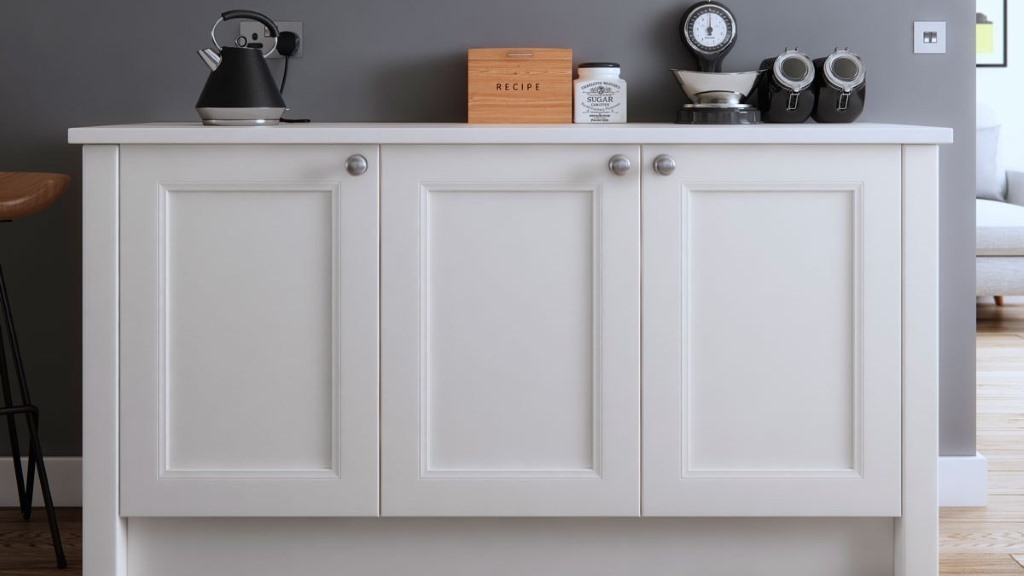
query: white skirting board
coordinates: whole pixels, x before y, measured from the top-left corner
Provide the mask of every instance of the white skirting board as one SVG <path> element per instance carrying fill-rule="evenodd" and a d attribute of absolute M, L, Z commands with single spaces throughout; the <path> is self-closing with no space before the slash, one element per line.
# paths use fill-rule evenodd
<path fill-rule="evenodd" d="M 55 506 L 62 507 L 80 507 L 82 503 L 82 457 L 47 457 L 44 461 Z M 18 496 L 13 461 L 10 456 L 0 456 L 0 507 L 13 507 L 18 506 Z M 43 500 L 37 477 L 34 484 L 35 488 L 33 499 L 33 505 L 37 507 L 43 507 Z M 22 458 L 23 472 L 27 464 L 27 458 Z"/>
<path fill-rule="evenodd" d="M 951 457 L 940 457 L 938 469 L 938 494 L 940 507 L 983 507 L 987 505 L 987 460 L 978 452 L 975 456 Z"/>
<path fill-rule="evenodd" d="M 939 505 L 945 507 L 962 507 L 985 506 L 987 502 L 987 461 L 983 455 L 977 454 L 973 457 L 939 457 Z M 56 506 L 81 506 L 82 498 L 82 459 L 78 457 L 55 457 L 45 459 L 54 499 Z M 12 463 L 9 457 L 0 457 L 0 507 L 17 506 L 17 492 Z M 42 506 L 42 498 L 36 482 L 36 494 L 33 501 L 36 506 Z"/>

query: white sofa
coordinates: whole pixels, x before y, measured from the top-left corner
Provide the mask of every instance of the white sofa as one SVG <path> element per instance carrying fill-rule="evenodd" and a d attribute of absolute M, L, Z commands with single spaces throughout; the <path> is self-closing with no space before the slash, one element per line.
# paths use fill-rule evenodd
<path fill-rule="evenodd" d="M 1002 295 L 1024 295 L 1024 172 L 1007 171 L 1002 165 L 999 147 L 1000 124 L 987 109 L 979 106 L 977 123 L 976 240 L 976 296 L 995 296 L 997 304 L 1002 305 Z"/>

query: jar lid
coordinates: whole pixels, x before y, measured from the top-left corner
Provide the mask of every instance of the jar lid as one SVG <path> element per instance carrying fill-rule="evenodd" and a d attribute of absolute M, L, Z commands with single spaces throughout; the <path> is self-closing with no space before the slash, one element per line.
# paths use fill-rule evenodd
<path fill-rule="evenodd" d="M 606 62 L 590 62 L 586 63 L 582 63 L 578 65 L 578 68 L 620 68 L 620 65 L 618 63 Z"/>
<path fill-rule="evenodd" d="M 845 49 L 838 49 L 826 58 L 822 66 L 825 78 L 830 85 L 836 89 L 846 92 L 850 92 L 862 85 L 865 79 L 865 67 L 859 56 Z"/>

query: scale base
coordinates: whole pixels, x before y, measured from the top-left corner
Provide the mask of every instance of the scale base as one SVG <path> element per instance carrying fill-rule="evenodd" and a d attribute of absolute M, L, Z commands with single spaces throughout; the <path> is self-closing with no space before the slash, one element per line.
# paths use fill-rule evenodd
<path fill-rule="evenodd" d="M 735 108 L 731 107 L 710 107 L 688 106 L 678 110 L 676 124 L 721 124 L 740 125 L 761 123 L 761 117 L 760 110 L 750 107 Z"/>

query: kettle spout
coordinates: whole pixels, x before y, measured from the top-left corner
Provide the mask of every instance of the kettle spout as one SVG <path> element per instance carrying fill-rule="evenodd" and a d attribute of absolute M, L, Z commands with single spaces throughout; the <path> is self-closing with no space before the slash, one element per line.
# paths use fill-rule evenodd
<path fill-rule="evenodd" d="M 203 61 L 209 68 L 212 71 L 216 71 L 221 62 L 221 57 L 217 52 L 212 49 L 207 48 L 196 51 Z"/>

